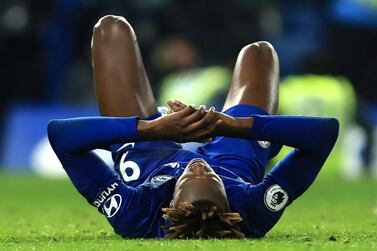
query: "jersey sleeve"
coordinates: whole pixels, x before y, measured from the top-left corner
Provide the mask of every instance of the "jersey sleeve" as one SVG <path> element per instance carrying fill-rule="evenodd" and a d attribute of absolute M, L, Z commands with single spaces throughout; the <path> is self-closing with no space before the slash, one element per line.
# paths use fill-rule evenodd
<path fill-rule="evenodd" d="M 316 177 L 331 151 L 336 141 L 339 130 L 339 124 L 337 120 L 332 118 L 316 118 L 304 117 L 282 116 L 261 116 L 255 115 L 251 135 L 253 139 L 270 141 L 289 146 L 295 149 L 275 166 L 268 175 L 271 179 L 276 181 L 280 185 L 287 191 L 291 199 L 294 199 L 301 195 L 312 183 Z"/>
<path fill-rule="evenodd" d="M 86 117 L 88 118 L 77 118 L 51 121 L 48 126 L 48 135 L 51 145 L 76 189 L 86 198 L 89 203 L 97 208 L 99 212 L 105 215 L 117 233 L 131 236 L 144 237 L 148 230 L 138 223 L 145 220 L 145 215 L 140 209 L 149 205 L 149 194 L 139 188 L 134 188 L 126 185 L 114 170 L 114 169 L 102 161 L 92 150 L 98 148 L 106 148 L 111 144 L 137 140 L 137 118 Z M 127 221 L 122 219 L 122 215 L 127 214 L 128 210 L 134 216 Z M 137 207 L 140 211 L 135 211 Z M 123 223 L 120 227 L 119 222 Z"/>
<path fill-rule="evenodd" d="M 274 226 L 281 216 L 286 206 L 306 191 L 313 182 L 331 151 L 337 139 L 339 128 L 339 124 L 336 119 L 328 118 L 316 118 L 284 116 L 265 116 L 253 115 L 254 120 L 250 138 L 256 140 L 264 140 L 294 147 L 294 150 L 275 166 L 259 185 L 250 186 L 246 194 L 246 216 L 250 221 L 249 229 L 253 229 L 253 233 L 257 236 L 262 236 Z"/>
<path fill-rule="evenodd" d="M 288 203 L 289 197 L 280 187 L 276 186 L 276 183 L 268 177 L 266 177 L 263 182 L 256 185 L 245 186 L 240 194 L 244 198 L 239 198 L 237 210 L 241 215 L 242 217 L 243 230 L 246 236 L 256 238 L 263 237 L 278 221 L 282 215 L 285 209 L 284 205 Z M 274 204 L 270 203 L 272 202 L 273 193 L 276 193 L 274 200 Z M 269 198 L 270 204 L 266 203 L 267 196 Z M 272 207 L 275 205 L 279 205 L 279 207 Z"/>
<path fill-rule="evenodd" d="M 116 117 L 83 117 L 79 118 L 63 119 L 51 120 L 48 125 L 48 136 L 52 146 L 55 151 L 75 153 L 91 150 L 99 148 L 108 149 L 110 145 L 118 143 L 131 142 L 138 139 L 137 127 L 138 117 L 128 117 L 124 118 Z"/>
<path fill-rule="evenodd" d="M 106 117 L 84 117 L 78 118 L 54 120 L 50 121 L 48 125 L 48 137 L 52 147 L 71 180 L 80 193 L 81 193 L 87 198 L 93 196 L 86 193 L 85 190 L 93 190 L 93 187 L 103 183 L 106 179 L 114 176 L 113 170 L 106 165 L 92 150 L 99 148 L 107 148 L 110 144 L 136 140 L 137 138 L 137 117 L 124 118 Z"/>

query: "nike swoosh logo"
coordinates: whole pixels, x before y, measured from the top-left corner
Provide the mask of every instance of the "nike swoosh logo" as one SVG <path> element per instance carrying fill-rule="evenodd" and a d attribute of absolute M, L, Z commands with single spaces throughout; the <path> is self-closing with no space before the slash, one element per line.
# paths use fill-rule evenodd
<path fill-rule="evenodd" d="M 133 142 L 129 143 L 126 143 L 117 150 L 116 152 L 118 152 L 126 147 L 130 145 L 131 145 L 133 149 L 135 145 L 135 143 Z"/>

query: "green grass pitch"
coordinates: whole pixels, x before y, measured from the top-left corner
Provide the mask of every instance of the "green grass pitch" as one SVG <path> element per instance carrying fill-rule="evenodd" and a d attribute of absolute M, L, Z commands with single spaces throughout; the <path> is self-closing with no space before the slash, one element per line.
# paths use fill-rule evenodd
<path fill-rule="evenodd" d="M 377 182 L 373 180 L 366 180 L 355 182 L 346 182 L 333 176 L 329 177 L 322 175 L 306 193 L 287 209 L 279 223 L 263 239 L 221 240 L 149 240 L 145 239 L 125 240 L 115 236 L 105 218 L 89 205 L 78 194 L 68 180 L 51 180 L 24 175 L 0 174 L 0 250 L 151 250 L 155 251 L 160 250 L 193 250 L 197 251 L 206 250 L 301 250 L 377 250 Z"/>

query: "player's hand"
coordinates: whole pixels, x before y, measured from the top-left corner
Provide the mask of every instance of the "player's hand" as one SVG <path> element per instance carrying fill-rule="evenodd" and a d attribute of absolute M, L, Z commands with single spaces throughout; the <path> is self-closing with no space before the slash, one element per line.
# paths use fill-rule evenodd
<path fill-rule="evenodd" d="M 187 106 L 187 105 L 183 103 L 178 100 L 168 100 L 167 103 L 170 109 L 169 108 L 168 114 L 175 113 L 173 112 L 178 112 L 186 108 Z M 209 142 L 213 139 L 211 138 L 206 138 L 208 139 L 199 140 L 198 142 L 204 143 Z M 196 105 L 191 105 L 194 106 Z"/>
<path fill-rule="evenodd" d="M 220 121 L 214 132 L 214 136 L 223 136 L 232 137 L 245 138 L 249 137 L 249 133 L 251 126 L 252 118 L 235 118 L 224 113 L 220 112 L 215 112 L 215 120 Z M 171 113 L 178 112 L 187 107 L 187 105 L 183 103 L 178 100 L 169 100 L 167 104 L 169 105 Z"/>
<path fill-rule="evenodd" d="M 176 111 L 151 121 L 140 120 L 138 124 L 138 130 L 140 137 L 147 140 L 160 139 L 167 139 L 179 142 L 202 141 L 212 137 L 217 128 L 221 124 L 221 120 L 216 119 L 215 110 L 212 106 L 207 112 L 205 106 L 201 106 L 197 109 L 190 105 Z"/>
<path fill-rule="evenodd" d="M 169 100 L 167 103 L 170 109 L 168 112 L 168 114 L 175 112 L 179 112 L 180 111 L 187 107 L 187 105 L 186 105 L 181 102 L 177 100 Z"/>

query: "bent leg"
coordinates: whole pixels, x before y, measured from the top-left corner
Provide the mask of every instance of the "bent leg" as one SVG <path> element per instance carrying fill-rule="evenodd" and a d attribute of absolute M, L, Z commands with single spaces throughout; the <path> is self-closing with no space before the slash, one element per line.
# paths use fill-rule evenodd
<path fill-rule="evenodd" d="M 94 79 L 95 86 L 98 104 L 101 115 L 108 116 L 137 116 L 146 117 L 157 112 L 156 104 L 144 67 L 139 47 L 137 41 L 135 33 L 130 24 L 122 17 L 109 15 L 100 19 L 94 27 L 91 48 Z"/>
<path fill-rule="evenodd" d="M 248 104 L 261 108 L 270 114 L 275 114 L 278 109 L 278 97 L 279 93 L 278 89 L 279 81 L 279 63 L 277 54 L 273 47 L 270 43 L 261 41 L 247 45 L 241 51 L 238 56 L 233 75 L 232 83 L 226 100 L 224 105 L 223 110 L 227 109 L 238 104 Z"/>

